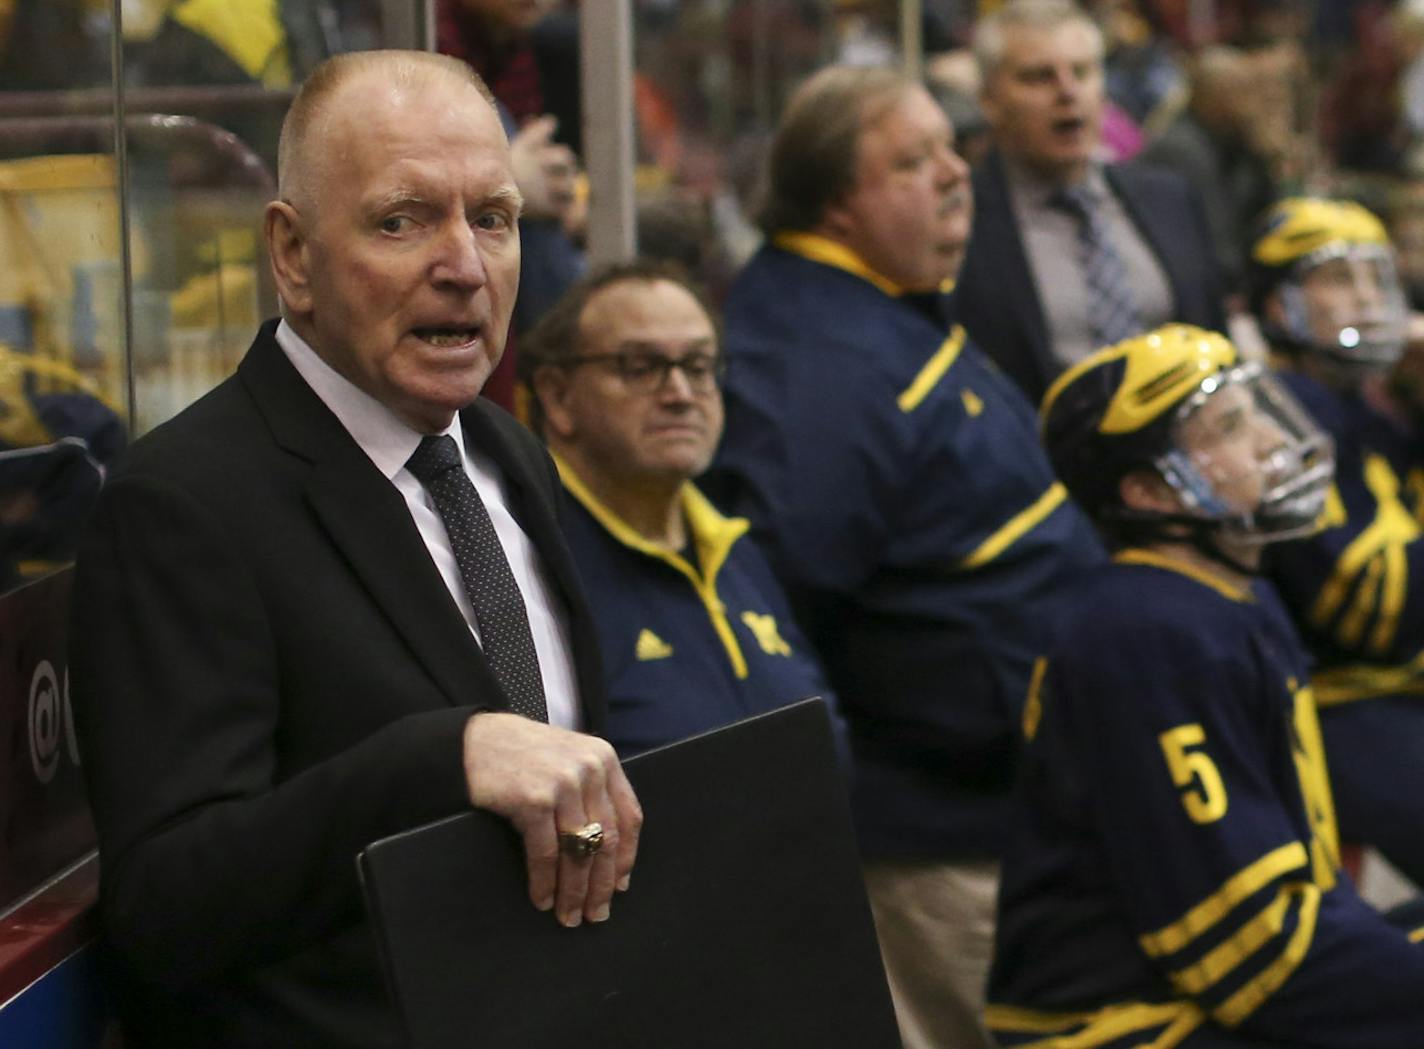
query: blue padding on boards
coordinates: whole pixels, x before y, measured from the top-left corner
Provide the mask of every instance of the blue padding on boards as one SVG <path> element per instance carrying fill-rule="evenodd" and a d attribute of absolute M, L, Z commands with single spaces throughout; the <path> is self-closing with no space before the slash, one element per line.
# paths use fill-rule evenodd
<path fill-rule="evenodd" d="M 101 1043 L 109 1013 L 101 987 L 95 948 L 91 943 L 53 968 L 0 1009 L 0 1046 L 13 1046 L 28 1049 L 96 1049 Z"/>

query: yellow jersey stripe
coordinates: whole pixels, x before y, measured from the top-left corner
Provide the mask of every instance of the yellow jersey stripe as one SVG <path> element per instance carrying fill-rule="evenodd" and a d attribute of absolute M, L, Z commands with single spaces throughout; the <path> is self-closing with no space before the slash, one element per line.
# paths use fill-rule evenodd
<path fill-rule="evenodd" d="M 1408 932 L 1408 937 L 1409 941 L 1415 943 L 1424 942 L 1424 926 Z"/>
<path fill-rule="evenodd" d="M 1364 572 L 1364 576 L 1349 607 L 1336 632 L 1342 644 L 1351 648 L 1357 647 L 1362 641 L 1367 620 L 1378 604 L 1386 551 L 1381 550 L 1369 560 Z"/>
<path fill-rule="evenodd" d="M 902 412 L 907 414 L 916 408 L 939 382 L 957 358 L 962 349 L 966 333 L 962 326 L 955 326 L 950 335 L 925 365 L 909 386 L 897 397 L 897 404 Z"/>
<path fill-rule="evenodd" d="M 1271 903 L 1229 938 L 1210 951 L 1197 964 L 1171 973 L 1172 983 L 1182 992 L 1194 996 L 1199 995 L 1220 981 L 1282 930 L 1287 910 L 1300 889 L 1296 886 L 1282 889 Z"/>
<path fill-rule="evenodd" d="M 1243 1021 L 1286 981 L 1299 965 L 1312 942 L 1321 899 L 1321 891 L 1315 885 L 1302 885 L 1293 888 L 1301 895 L 1298 925 L 1280 957 L 1213 1011 L 1215 1017 L 1226 1026 L 1235 1026 Z"/>
<path fill-rule="evenodd" d="M 1394 642 L 1407 591 L 1408 579 L 1408 562 L 1402 544 L 1391 544 L 1386 550 L 1386 562 L 1379 618 L 1370 639 L 1370 650 L 1377 655 L 1383 654 Z"/>
<path fill-rule="evenodd" d="M 1375 519 L 1349 543 L 1338 559 L 1330 577 L 1322 588 L 1311 611 L 1312 622 L 1323 628 L 1342 605 L 1354 580 L 1370 559 L 1391 543 L 1403 544 L 1420 535 L 1420 526 L 1399 500 L 1399 481 L 1386 459 L 1378 455 L 1368 455 L 1364 465 L 1365 481 L 1378 506 Z"/>
<path fill-rule="evenodd" d="M 1120 551 L 1112 557 L 1116 563 L 1146 565 L 1161 568 L 1186 576 L 1216 591 L 1227 599 L 1240 603 L 1253 602 L 1250 592 L 1233 586 L 1204 569 L 1154 551 L 1138 548 L 1129 548 Z"/>
<path fill-rule="evenodd" d="M 1323 670 L 1311 679 L 1317 707 L 1335 706 L 1341 703 L 1399 693 L 1424 694 L 1424 652 L 1409 663 L 1394 666 L 1354 665 Z"/>
<path fill-rule="evenodd" d="M 1144 952 L 1153 957 L 1175 953 L 1209 929 L 1241 902 L 1287 871 L 1308 865 L 1309 859 L 1305 846 L 1297 841 L 1279 847 L 1233 875 L 1220 888 L 1191 909 L 1180 919 L 1154 932 L 1140 936 L 1139 942 Z"/>
<path fill-rule="evenodd" d="M 966 569 L 977 568 L 991 561 L 1013 543 L 1048 517 L 1067 497 L 1067 491 L 1061 482 L 1055 482 L 1029 507 L 1016 515 L 987 538 L 961 562 L 960 567 Z"/>
<path fill-rule="evenodd" d="M 1170 1026 L 1150 1045 L 1155 1049 L 1171 1049 L 1202 1022 L 1204 1015 L 1193 1003 L 1173 1002 L 1161 1004 L 1134 1003 L 1110 1006 L 1092 1013 L 1040 1013 L 1034 1010 L 990 1005 L 985 1012 L 986 1023 L 992 1031 L 1022 1033 L 1046 1033 L 1049 1037 L 1020 1045 L 1015 1049 L 1091 1049 L 1135 1032 L 1162 1025 Z M 1087 1025 L 1071 1033 L 1057 1033 L 1079 1024 Z"/>

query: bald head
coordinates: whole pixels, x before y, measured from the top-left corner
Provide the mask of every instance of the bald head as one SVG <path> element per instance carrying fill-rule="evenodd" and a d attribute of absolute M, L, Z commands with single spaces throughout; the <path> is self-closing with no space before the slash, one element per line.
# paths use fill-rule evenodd
<path fill-rule="evenodd" d="M 395 93 L 417 93 L 434 82 L 469 86 L 493 109 L 496 101 L 481 78 L 465 62 L 443 55 L 419 51 L 357 51 L 339 55 L 322 63 L 309 75 L 292 102 L 282 125 L 278 151 L 278 197 L 310 210 L 320 195 L 313 192 L 332 157 L 326 137 L 342 117 L 350 117 L 342 103 L 351 85 L 373 79 Z"/>

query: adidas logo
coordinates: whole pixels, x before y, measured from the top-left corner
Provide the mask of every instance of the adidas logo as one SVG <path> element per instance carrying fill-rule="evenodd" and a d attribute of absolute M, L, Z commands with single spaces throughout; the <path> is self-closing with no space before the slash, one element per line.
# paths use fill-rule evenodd
<path fill-rule="evenodd" d="M 672 647 L 650 630 L 645 628 L 639 633 L 635 647 L 635 655 L 638 661 L 650 661 L 670 657 L 674 651 Z"/>

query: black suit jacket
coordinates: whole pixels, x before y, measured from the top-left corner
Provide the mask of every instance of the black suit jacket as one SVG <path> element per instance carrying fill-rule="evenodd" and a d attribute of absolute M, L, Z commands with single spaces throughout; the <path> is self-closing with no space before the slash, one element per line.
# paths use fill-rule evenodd
<path fill-rule="evenodd" d="M 74 703 L 102 852 L 101 905 L 130 1046 L 391 1046 L 399 1042 L 358 889 L 354 857 L 372 839 L 468 807 L 461 758 L 462 726 L 474 710 L 505 708 L 505 700 L 421 539 L 402 498 L 293 368 L 265 326 L 234 377 L 135 445 L 128 465 L 106 488 L 77 567 L 71 661 Z M 605 715 L 595 637 L 556 519 L 557 476 L 541 445 L 499 409 L 479 402 L 461 414 L 466 438 L 501 465 L 512 511 L 533 541 L 568 612 L 586 729 L 599 732 Z M 514 898 L 490 906 L 531 906 Z"/>
<path fill-rule="evenodd" d="M 959 318 L 979 344 L 1024 391 L 1036 407 L 1061 367 L 1053 357 L 1048 325 L 1014 213 L 1001 157 L 995 152 L 974 172 L 975 213 L 970 244 L 955 291 Z M 1144 165 L 1107 166 L 1104 177 L 1164 269 L 1175 303 L 1173 319 L 1220 331 L 1225 325 L 1223 291 L 1206 219 L 1199 198 L 1186 182 L 1172 172 Z"/>

